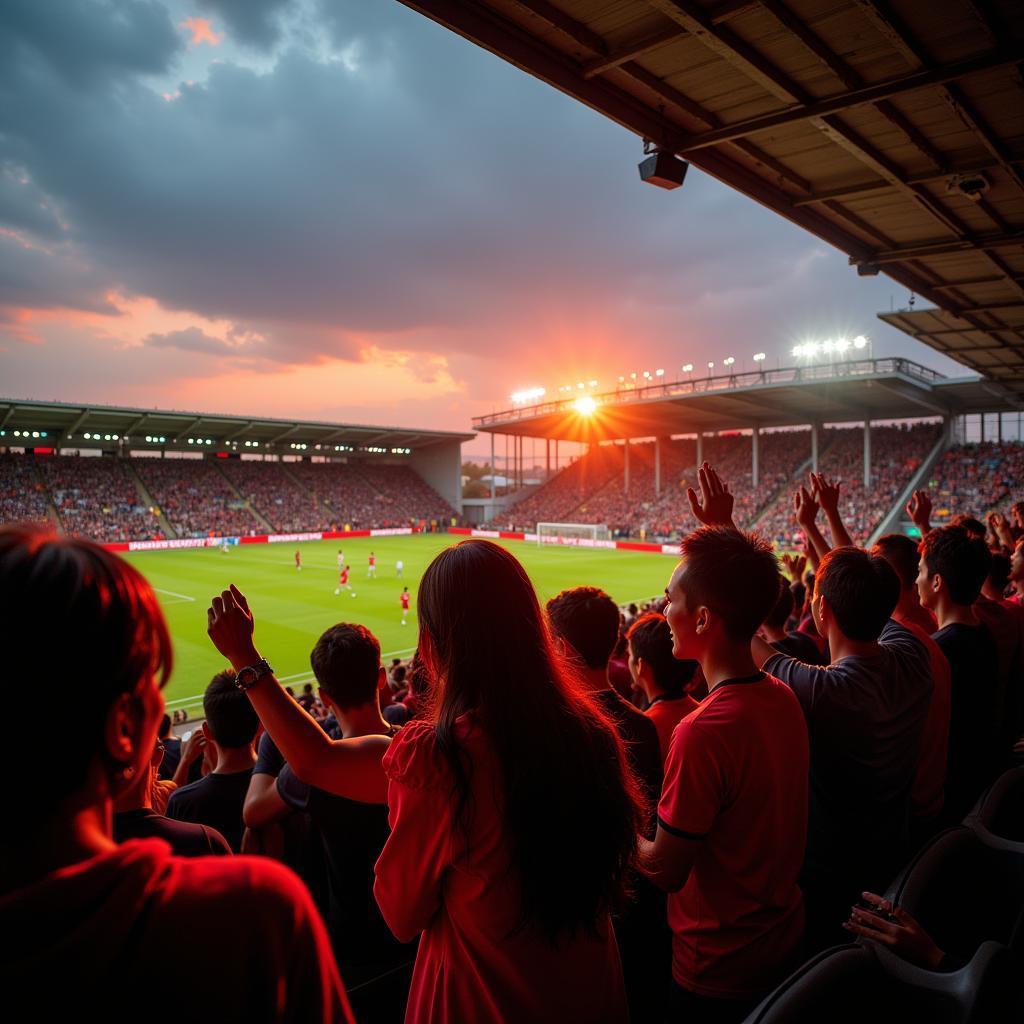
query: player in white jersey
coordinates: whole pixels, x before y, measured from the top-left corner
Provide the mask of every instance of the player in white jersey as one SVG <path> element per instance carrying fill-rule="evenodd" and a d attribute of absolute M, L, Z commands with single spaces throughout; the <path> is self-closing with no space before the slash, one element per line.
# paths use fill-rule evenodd
<path fill-rule="evenodd" d="M 400 559 L 396 561 L 396 574 L 397 578 L 403 578 L 404 565 L 403 561 Z"/>
<path fill-rule="evenodd" d="M 337 557 L 337 566 L 339 573 L 344 566 L 344 558 L 343 549 L 338 548 Z"/>

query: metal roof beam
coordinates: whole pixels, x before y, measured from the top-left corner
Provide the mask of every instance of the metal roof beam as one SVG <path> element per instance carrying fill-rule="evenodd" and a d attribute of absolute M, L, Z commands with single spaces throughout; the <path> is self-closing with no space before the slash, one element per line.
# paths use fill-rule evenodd
<path fill-rule="evenodd" d="M 941 67 L 924 70 L 820 100 L 801 102 L 783 111 L 749 119 L 698 135 L 684 136 L 675 140 L 675 149 L 684 155 L 789 124 L 833 115 L 857 106 L 874 103 L 925 87 L 945 83 L 971 74 L 1017 63 L 1021 59 L 1019 54 L 1001 49 Z"/>
<path fill-rule="evenodd" d="M 264 443 L 275 444 L 288 437 L 293 435 L 301 429 L 302 429 L 302 424 L 294 424 L 288 429 L 277 435 L 276 435 Z"/>
<path fill-rule="evenodd" d="M 247 431 L 252 429 L 256 422 L 251 420 L 244 424 L 235 431 L 227 435 L 221 439 L 221 443 L 228 443 L 241 435 Z"/>
<path fill-rule="evenodd" d="M 955 241 L 940 241 L 916 245 L 901 246 L 879 251 L 864 262 L 881 264 L 959 252 L 984 250 L 1024 244 L 1024 228 L 1018 228 L 1008 233 L 967 236 Z"/>

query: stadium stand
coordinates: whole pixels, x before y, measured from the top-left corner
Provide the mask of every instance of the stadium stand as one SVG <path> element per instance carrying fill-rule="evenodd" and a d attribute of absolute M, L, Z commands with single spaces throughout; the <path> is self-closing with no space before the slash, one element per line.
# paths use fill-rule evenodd
<path fill-rule="evenodd" d="M 380 492 L 372 486 L 354 465 L 339 463 L 319 463 L 295 462 L 287 465 L 287 472 L 295 477 L 298 482 L 329 510 L 328 514 L 334 524 L 340 527 L 350 525 L 355 529 L 359 529 L 394 525 L 382 512 L 384 498 Z"/>
<path fill-rule="evenodd" d="M 212 534 L 245 536 L 262 531 L 261 525 L 238 496 L 215 464 L 204 460 L 178 459 L 135 459 L 133 465 L 147 489 L 179 537 L 202 537 Z"/>
<path fill-rule="evenodd" d="M 278 532 L 328 529 L 331 525 L 329 512 L 313 493 L 303 488 L 287 471 L 285 463 L 235 460 L 223 460 L 222 467 L 228 479 L 234 486 L 271 525 Z"/>
<path fill-rule="evenodd" d="M 120 460 L 109 458 L 82 458 L 70 456 L 54 456 L 37 460 L 37 466 L 66 532 L 104 542 L 114 542 L 140 538 L 150 539 L 161 535 L 156 515 L 143 505 L 134 483 Z"/>
<path fill-rule="evenodd" d="M 22 456 L 6 453 L 0 456 L 0 523 L 19 521 L 50 522 L 49 507 L 44 487 L 36 476 L 32 462 Z"/>
<path fill-rule="evenodd" d="M 385 509 L 394 506 L 404 514 L 396 522 L 416 520 L 435 520 L 443 522 L 456 514 L 454 509 L 419 477 L 412 469 L 406 466 L 365 463 L 360 468 L 360 472 L 379 493 L 381 503 Z M 380 522 L 373 525 L 393 525 L 390 523 Z"/>
<path fill-rule="evenodd" d="M 958 445 L 946 450 L 936 466 L 926 487 L 934 494 L 934 519 L 940 524 L 957 514 L 964 513 L 984 518 L 990 512 L 1006 512 L 1013 500 L 1020 498 L 1020 484 L 1024 477 L 1024 445 L 1019 442 L 987 442 L 979 444 Z"/>

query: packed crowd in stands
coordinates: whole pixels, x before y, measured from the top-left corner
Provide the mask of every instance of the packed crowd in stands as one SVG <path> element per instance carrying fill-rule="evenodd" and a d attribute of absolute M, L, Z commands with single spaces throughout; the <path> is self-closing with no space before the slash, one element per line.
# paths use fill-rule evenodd
<path fill-rule="evenodd" d="M 33 457 L 7 453 L 0 457 L 0 523 L 24 520 L 48 521 L 51 500 L 65 531 L 103 542 L 162 538 L 161 513 L 177 537 L 244 536 L 267 532 L 295 532 L 416 526 L 446 527 L 457 513 L 408 466 L 292 463 L 232 460 L 133 458 Z M 144 501 L 131 476 L 136 472 L 152 504 Z"/>
<path fill-rule="evenodd" d="M 0 627 L 12 679 L 38 681 L 73 726 L 49 752 L 33 728 L 10 729 L 5 753 L 12 764 L 32 764 L 31 784 L 9 787 L 0 902 L 4 996 L 42 1019 L 95 1015 L 175 1019 L 181 1006 L 152 1002 L 173 966 L 198 1019 L 214 1021 L 655 1022 L 694 1024 L 854 1020 L 900 1008 L 900 1019 L 931 1019 L 934 1006 L 959 1007 L 940 1019 L 990 1024 L 1021 1019 L 1024 990 L 1017 961 L 1024 927 L 1024 509 L 1015 480 L 1004 513 L 968 506 L 947 525 L 935 525 L 944 496 L 917 489 L 906 508 L 922 539 L 888 533 L 868 551 L 853 542 L 874 513 L 850 508 L 850 490 L 826 473 L 812 474 L 788 496 L 806 550 L 780 558 L 764 535 L 737 529 L 735 488 L 705 461 L 685 497 L 693 524 L 661 598 L 621 610 L 604 590 L 580 584 L 539 605 L 534 585 L 512 551 L 482 539 L 446 547 L 426 569 L 417 591 L 418 650 L 411 662 L 383 665 L 379 643 L 364 625 L 341 622 L 309 640 L 314 680 L 297 695 L 277 684 L 262 611 L 265 595 L 229 588 L 213 596 L 205 617 L 211 642 L 228 667 L 207 684 L 201 724 L 177 738 L 161 697 L 174 657 L 160 606 L 142 575 L 112 552 L 26 524 L 0 527 Z M 891 492 L 910 480 L 921 437 L 878 437 Z M 38 712 L 38 686 L 9 687 L 8 712 L 22 725 Z M 831 965 L 855 959 L 855 981 Z"/>
<path fill-rule="evenodd" d="M 987 442 L 953 446 L 945 452 L 932 473 L 927 487 L 936 497 L 936 520 L 942 522 L 960 513 L 986 515 L 991 512 L 1006 513 L 1015 496 L 1019 496 L 1021 482 L 1024 478 L 1024 445 L 1019 442 Z"/>
<path fill-rule="evenodd" d="M 863 482 L 863 428 L 829 428 L 819 434 L 819 471 L 841 481 L 843 510 L 851 535 L 860 543 L 865 542 L 894 504 L 940 437 L 941 426 L 933 423 L 871 427 L 871 487 L 865 490 Z M 794 528 L 791 491 L 784 489 L 756 523 L 756 528 L 778 544 L 789 547 L 800 542 L 799 532 Z M 809 441 L 805 450 L 805 459 L 810 457 Z"/>
<path fill-rule="evenodd" d="M 278 462 L 223 460 L 222 467 L 230 482 L 270 525 L 274 532 L 293 532 L 305 530 L 323 530 L 331 528 L 331 514 L 317 496 L 300 485 L 290 471 L 290 465 Z"/>
<path fill-rule="evenodd" d="M 139 538 L 148 539 L 161 536 L 159 522 L 154 512 L 144 504 L 134 483 L 121 460 L 110 458 L 82 458 L 71 456 L 54 456 L 37 460 L 36 464 L 66 532 L 104 542 L 116 542 Z"/>
<path fill-rule="evenodd" d="M 36 475 L 33 463 L 18 455 L 6 453 L 0 455 L 0 523 L 20 521 L 49 522 L 49 506 L 45 493 L 45 488 Z"/>
<path fill-rule="evenodd" d="M 204 537 L 211 534 L 235 536 L 245 536 L 263 532 L 260 524 L 229 484 L 215 463 L 202 459 L 135 459 L 133 464 L 151 497 L 179 537 L 187 538 Z"/>

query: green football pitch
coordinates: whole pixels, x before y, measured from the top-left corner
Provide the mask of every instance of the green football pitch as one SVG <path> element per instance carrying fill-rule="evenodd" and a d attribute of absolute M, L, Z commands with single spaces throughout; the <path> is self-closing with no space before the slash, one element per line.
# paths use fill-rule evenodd
<path fill-rule="evenodd" d="M 340 621 L 361 622 L 377 635 L 385 658 L 410 656 L 416 644 L 416 593 L 420 577 L 435 554 L 461 537 L 424 535 L 230 547 L 226 554 L 217 548 L 136 552 L 125 555 L 147 578 L 162 601 L 174 642 L 175 666 L 165 693 L 169 709 L 197 707 L 212 675 L 226 666 L 206 636 L 206 612 L 211 598 L 233 582 L 246 594 L 256 621 L 256 640 L 283 683 L 300 685 L 312 679 L 308 656 L 317 638 L 329 626 Z M 595 549 L 543 547 L 513 540 L 506 545 L 524 564 L 542 602 L 567 587 L 590 584 L 604 589 L 620 604 L 645 600 L 663 591 L 673 567 L 673 558 L 650 553 Z M 341 546 L 356 596 L 334 594 L 338 578 L 336 555 Z M 408 625 L 402 627 L 399 595 L 404 582 L 413 596 Z M 366 577 L 370 550 L 377 555 L 377 578 Z M 494 593 L 494 615 L 502 613 L 502 594 Z M 297 572 L 294 560 L 296 546 L 301 551 L 302 569 Z M 396 561 L 404 562 L 403 580 L 396 577 Z"/>

